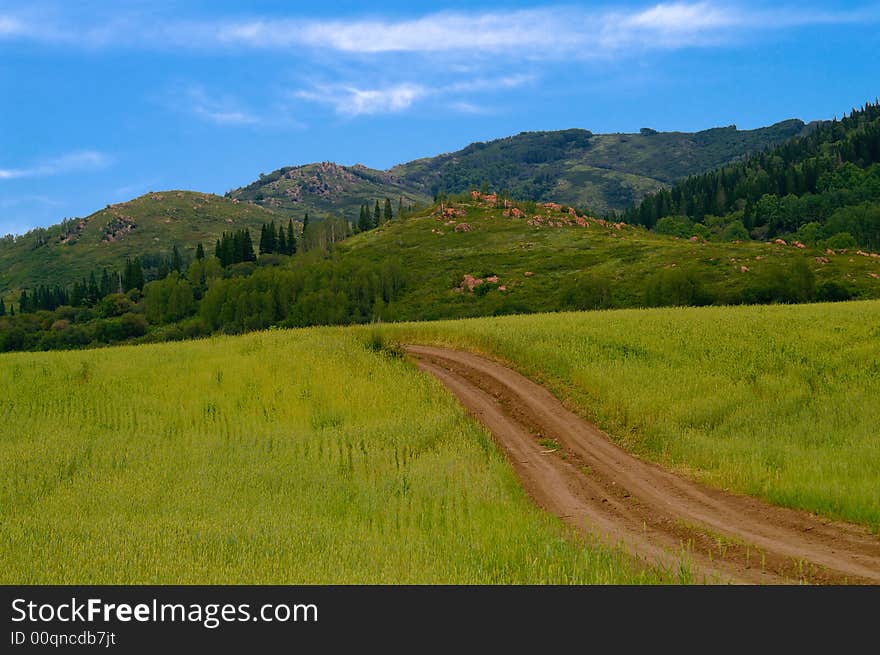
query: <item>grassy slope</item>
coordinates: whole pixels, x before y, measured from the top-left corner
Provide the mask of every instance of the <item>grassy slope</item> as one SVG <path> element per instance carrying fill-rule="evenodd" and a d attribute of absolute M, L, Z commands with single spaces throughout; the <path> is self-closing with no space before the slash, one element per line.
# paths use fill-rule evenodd
<path fill-rule="evenodd" d="M 880 259 L 850 254 L 828 255 L 829 264 L 816 262 L 823 252 L 761 243 L 695 243 L 627 226 L 620 229 L 590 221 L 588 226 L 532 227 L 523 218 L 508 218 L 486 202 L 467 202 L 454 205 L 467 214 L 454 220 L 469 224 L 470 232 L 457 232 L 432 210 L 354 237 L 338 245 L 338 257 L 352 261 L 400 260 L 408 274 L 408 286 L 402 298 L 387 310 L 384 320 L 426 320 L 533 311 L 549 311 L 559 308 L 560 289 L 586 272 L 609 279 L 617 306 L 637 306 L 642 303 L 646 279 L 665 267 L 675 266 L 695 269 L 708 289 L 721 298 L 741 290 L 770 265 L 804 257 L 814 270 L 818 282 L 833 280 L 845 281 L 865 297 L 880 297 L 880 281 L 869 274 L 880 275 Z M 484 296 L 454 289 L 464 274 L 478 275 L 494 272 L 509 291 L 492 290 Z M 540 208 L 539 215 L 556 223 L 566 217 L 562 212 Z"/>
<path fill-rule="evenodd" d="M 406 363 L 366 351 L 355 331 L 336 328 L 270 332 L 185 343 L 113 348 L 85 352 L 0 354 L 0 555 L 2 584 L 67 583 L 572 583 L 657 581 L 656 572 L 640 572 L 622 553 L 571 539 L 560 522 L 538 511 L 526 497 L 490 438 L 435 381 Z"/>
<path fill-rule="evenodd" d="M 795 119 L 757 130 L 741 131 L 732 127 L 712 129 L 696 133 L 617 134 L 597 135 L 578 129 L 549 132 L 530 132 L 486 143 L 478 142 L 455 152 L 408 162 L 382 172 L 361 166 L 347 167 L 326 162 L 280 169 L 227 195 L 243 200 L 250 200 L 301 219 L 308 210 L 314 217 L 333 213 L 356 221 L 360 205 L 391 197 L 395 209 L 400 195 L 408 202 L 425 203 L 439 190 L 457 194 L 487 183 L 495 190 L 507 190 L 514 199 L 553 200 L 601 212 L 624 208 L 654 189 L 685 176 L 706 171 L 757 150 L 761 150 L 802 132 L 805 124 Z"/>
<path fill-rule="evenodd" d="M 391 172 L 416 188 L 429 191 L 435 186 L 452 193 L 462 192 L 487 181 L 495 190 L 506 189 L 514 198 L 560 202 L 601 212 L 611 209 L 623 209 L 649 191 L 683 177 L 708 170 L 752 152 L 768 147 L 802 132 L 804 125 L 801 121 L 792 120 L 756 130 L 740 131 L 732 127 L 712 129 L 696 133 L 613 134 L 593 135 L 583 130 L 568 130 L 556 132 L 531 132 L 486 143 L 473 144 L 457 152 L 419 160 L 394 167 Z"/>
<path fill-rule="evenodd" d="M 858 522 L 880 529 L 880 403 L 880 301 L 812 305 L 634 310 L 487 318 L 466 321 L 388 325 L 381 328 L 387 336 L 404 341 L 444 344 L 488 353 L 504 359 L 527 375 L 546 383 L 575 410 L 596 422 L 626 448 L 713 485 L 761 497 L 775 503 Z"/>
<path fill-rule="evenodd" d="M 120 270 L 126 258 L 151 254 L 169 255 L 175 243 L 188 259 L 193 259 L 197 242 L 202 242 L 208 251 L 212 253 L 214 242 L 224 231 L 249 227 L 256 238 L 261 225 L 272 220 L 287 220 L 258 206 L 236 203 L 215 195 L 184 191 L 169 191 L 147 194 L 128 202 L 109 206 L 83 219 L 86 226 L 72 243 L 61 243 L 60 226 L 48 228 L 48 244 L 34 248 L 35 236 L 19 237 L 14 244 L 0 240 L 0 294 L 5 295 L 22 286 L 31 287 L 42 283 L 68 285 L 74 280 L 104 266 Z M 129 232 L 119 232 L 119 237 L 111 242 L 104 240 L 106 225 L 121 219 L 132 219 L 136 227 Z"/>
<path fill-rule="evenodd" d="M 403 198 L 404 206 L 427 203 L 432 199 L 423 192 L 401 182 L 389 173 L 360 166 L 348 167 L 326 162 L 278 170 L 245 187 L 230 191 L 228 197 L 246 201 L 251 201 L 302 220 L 307 211 L 312 218 L 330 215 L 341 216 L 350 221 L 357 221 L 361 205 L 366 204 L 372 209 L 377 200 L 392 199 L 393 211 L 397 211 L 399 199 Z"/>

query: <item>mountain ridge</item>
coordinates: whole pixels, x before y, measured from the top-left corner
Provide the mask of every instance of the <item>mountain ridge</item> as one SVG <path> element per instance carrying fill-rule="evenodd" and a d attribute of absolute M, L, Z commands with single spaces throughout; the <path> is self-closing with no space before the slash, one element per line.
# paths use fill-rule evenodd
<path fill-rule="evenodd" d="M 359 163 L 351 166 L 325 162 L 282 167 L 245 186 L 228 191 L 226 197 L 257 204 L 300 218 L 310 211 L 315 216 L 335 214 L 354 221 L 361 204 L 370 204 L 386 197 L 401 204 L 425 204 L 441 193 L 459 193 L 486 185 L 518 200 L 557 201 L 602 214 L 622 210 L 651 192 L 687 176 L 710 170 L 809 131 L 815 123 L 806 124 L 799 119 L 787 119 L 766 127 L 743 131 L 732 125 L 693 132 L 661 132 L 644 127 L 639 133 L 598 134 L 579 128 L 550 131 L 531 131 L 488 141 L 476 141 L 459 150 L 411 160 L 380 171 Z"/>

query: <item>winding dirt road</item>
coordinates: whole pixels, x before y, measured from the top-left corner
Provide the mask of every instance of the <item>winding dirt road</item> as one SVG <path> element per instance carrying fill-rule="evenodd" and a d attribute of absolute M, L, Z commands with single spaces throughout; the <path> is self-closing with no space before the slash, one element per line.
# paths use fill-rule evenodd
<path fill-rule="evenodd" d="M 829 521 L 803 512 L 772 506 L 756 499 L 702 486 L 637 458 L 615 445 L 602 431 L 570 411 L 546 389 L 502 365 L 473 354 L 433 347 L 411 345 L 405 348 L 421 369 L 437 377 L 490 432 L 508 457 L 528 493 L 540 507 L 561 517 L 564 521 L 586 535 L 599 536 L 612 543 L 622 543 L 628 551 L 647 562 L 675 569 L 685 560 L 700 581 L 744 583 L 821 583 L 880 584 L 880 540 L 859 526 Z"/>

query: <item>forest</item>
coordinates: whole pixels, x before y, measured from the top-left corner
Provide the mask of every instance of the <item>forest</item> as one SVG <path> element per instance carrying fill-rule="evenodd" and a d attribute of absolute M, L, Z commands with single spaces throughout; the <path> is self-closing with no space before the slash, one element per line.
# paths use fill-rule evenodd
<path fill-rule="evenodd" d="M 22 291 L 17 304 L 0 301 L 0 351 L 68 349 L 138 340 L 163 341 L 204 336 L 214 333 L 238 333 L 276 325 L 285 326 L 362 323 L 380 317 L 386 304 L 394 300 L 406 284 L 401 265 L 393 260 L 356 266 L 328 259 L 335 243 L 361 228 L 332 217 L 312 224 L 306 216 L 301 234 L 296 235 L 292 221 L 277 227 L 274 221 L 263 225 L 256 250 L 248 228 L 227 232 L 215 243 L 212 256 L 198 243 L 194 260 L 186 263 L 175 245 L 167 258 L 151 257 L 147 267 L 140 257 L 127 259 L 121 272 L 105 268 L 67 286 L 44 286 Z M 363 226 L 369 230 L 394 216 L 387 200 L 385 212 L 377 212 L 378 222 Z"/>
<path fill-rule="evenodd" d="M 874 102 L 838 120 L 820 123 L 806 136 L 796 138 L 739 162 L 703 174 L 690 177 L 672 186 L 649 195 L 640 203 L 623 213 L 624 221 L 682 237 L 696 236 L 730 241 L 750 238 L 760 240 L 773 238 L 796 239 L 811 246 L 880 248 L 880 102 Z"/>

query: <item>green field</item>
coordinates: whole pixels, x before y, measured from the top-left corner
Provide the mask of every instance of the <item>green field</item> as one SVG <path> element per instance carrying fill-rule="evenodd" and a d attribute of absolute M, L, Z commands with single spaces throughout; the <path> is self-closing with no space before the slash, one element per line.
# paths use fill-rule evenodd
<path fill-rule="evenodd" d="M 627 449 L 711 485 L 765 498 L 773 503 L 865 524 L 877 532 L 880 518 L 880 301 L 812 305 L 634 310 L 540 315 L 384 326 L 385 336 L 403 341 L 448 345 L 495 355 L 532 378 L 545 383 L 575 410 L 596 422 Z"/>
<path fill-rule="evenodd" d="M 530 503 L 490 438 L 437 382 L 406 362 L 365 347 L 376 338 L 452 345 L 494 355 L 543 383 L 630 450 L 704 482 L 878 529 L 880 522 L 880 403 L 880 301 L 818 305 L 632 310 L 502 317 L 429 323 L 271 331 L 190 342 L 53 353 L 11 353 L 0 356 L 0 554 L 2 583 L 611 583 L 691 581 L 687 572 L 642 571 L 622 552 L 597 543 L 585 543 Z"/>
<path fill-rule="evenodd" d="M 661 581 L 659 573 L 641 570 L 617 550 L 576 540 L 556 519 L 540 512 L 530 503 L 487 433 L 471 420 L 438 383 L 405 362 L 368 351 L 355 331 L 336 328 L 270 332 L 185 343 L 113 348 L 79 352 L 0 355 L 0 555 L 2 584 L 79 583 L 636 583 Z M 686 573 L 676 572 L 671 581 L 688 580 Z"/>

